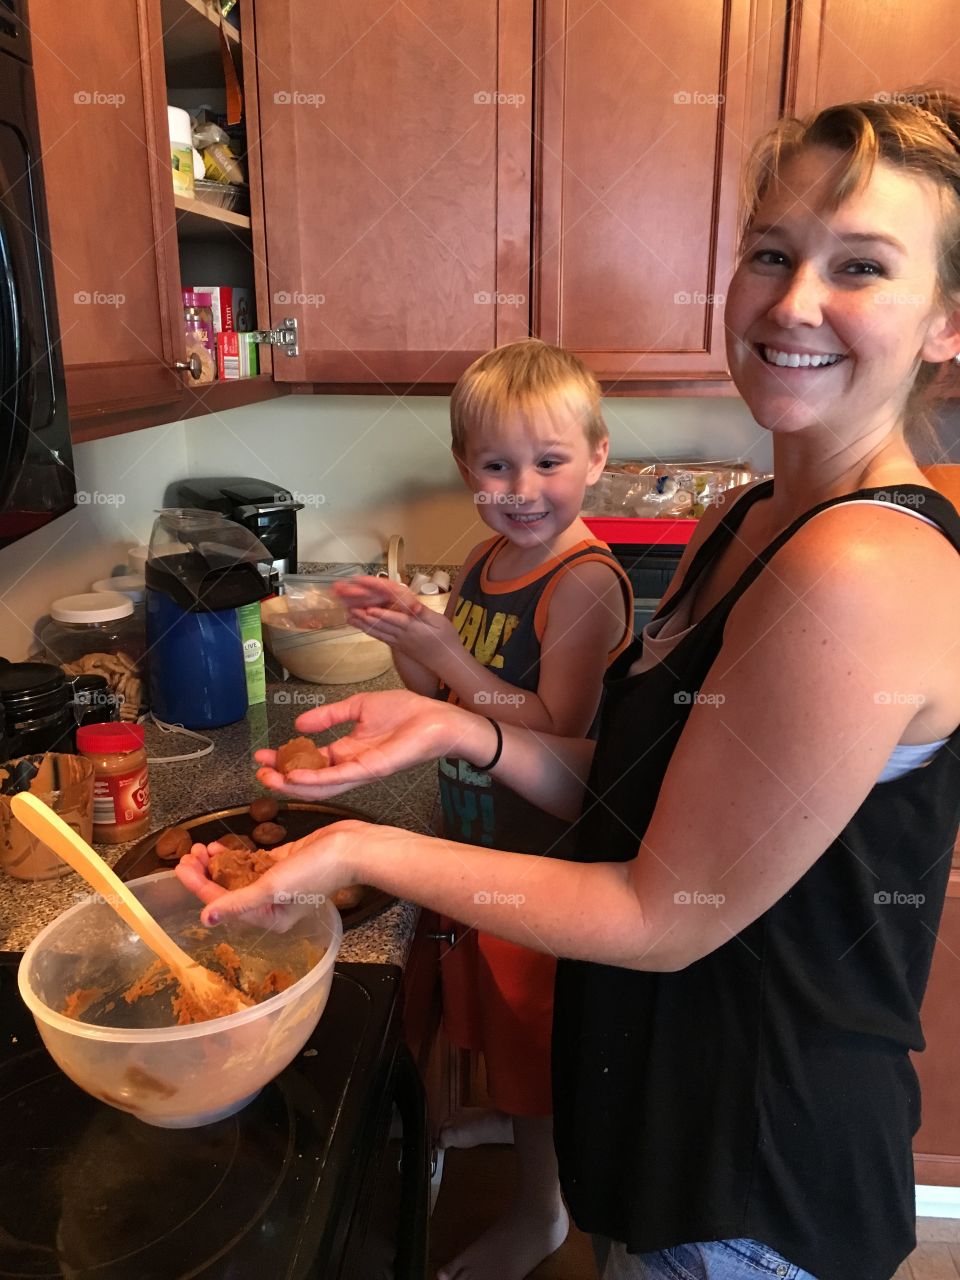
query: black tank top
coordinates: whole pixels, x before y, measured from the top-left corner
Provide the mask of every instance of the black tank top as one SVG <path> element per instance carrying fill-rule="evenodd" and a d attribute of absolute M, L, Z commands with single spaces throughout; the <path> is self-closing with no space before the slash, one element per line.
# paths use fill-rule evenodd
<path fill-rule="evenodd" d="M 563 1190 L 579 1227 L 624 1242 L 630 1252 L 654 1251 L 685 1243 L 739 1237 L 759 1239 L 820 1280 L 888 1280 L 916 1242 L 911 1138 L 920 1124 L 919 1088 L 908 1052 L 924 1048 L 919 1016 L 945 894 L 960 813 L 960 727 L 926 766 L 874 787 L 840 836 L 787 894 L 738 936 L 680 972 L 646 973 L 578 961 L 559 962 L 553 1042 L 555 1129 Z M 834 504 L 886 494 L 893 503 L 917 503 L 960 552 L 960 518 L 945 497 L 919 485 L 860 490 L 815 507 L 790 526 L 749 566 L 731 590 L 676 644 L 667 663 L 629 677 L 643 643 L 636 639 L 610 669 L 589 789 L 606 800 L 583 817 L 578 845 L 583 860 L 634 859 L 691 704 L 673 694 L 699 689 L 720 649 L 728 613 L 771 558 L 809 518 Z M 773 492 L 769 481 L 746 492 L 699 549 L 677 594 L 663 607 L 665 616 L 730 540 L 751 506 Z M 919 893 L 923 903 L 896 905 L 896 896 Z"/>
<path fill-rule="evenodd" d="M 489 576 L 490 567 L 509 542 L 504 536 L 483 543 L 466 573 L 455 606 L 452 621 L 467 652 L 518 690 L 516 696 L 538 691 L 542 642 L 552 596 L 563 577 L 574 567 L 595 561 L 608 564 L 620 581 L 623 594 L 624 626 L 622 639 L 607 657 L 608 664 L 625 649 L 632 636 L 633 593 L 627 576 L 605 543 L 587 538 L 518 579 L 493 581 Z M 454 757 L 443 758 L 438 765 L 443 837 L 450 839 L 509 851 L 570 859 L 575 854 L 575 836 L 570 824 L 539 809 L 486 772 Z M 498 699 L 473 704 L 472 709 L 497 719 Z M 460 700 L 442 681 L 437 696 L 454 703 Z"/>

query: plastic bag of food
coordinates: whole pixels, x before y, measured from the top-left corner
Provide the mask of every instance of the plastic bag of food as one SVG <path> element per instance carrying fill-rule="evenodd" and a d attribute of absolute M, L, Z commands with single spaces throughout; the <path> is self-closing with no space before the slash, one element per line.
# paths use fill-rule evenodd
<path fill-rule="evenodd" d="M 346 609 L 334 593 L 329 581 L 307 575 L 286 574 L 283 579 L 283 599 L 286 609 L 271 615 L 271 623 L 287 630 L 311 630 L 346 626 Z"/>

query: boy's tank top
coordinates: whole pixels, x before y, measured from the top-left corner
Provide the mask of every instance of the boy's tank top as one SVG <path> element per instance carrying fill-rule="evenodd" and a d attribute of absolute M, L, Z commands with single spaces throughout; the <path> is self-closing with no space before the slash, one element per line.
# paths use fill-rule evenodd
<path fill-rule="evenodd" d="M 551 597 L 562 578 L 573 566 L 593 562 L 608 563 L 622 583 L 624 608 L 622 639 L 608 656 L 608 664 L 628 645 L 632 634 L 633 597 L 629 579 L 605 543 L 591 539 L 585 540 L 521 578 L 503 581 L 490 580 L 490 569 L 508 540 L 501 536 L 481 544 L 468 568 L 455 605 L 453 622 L 468 653 L 517 690 L 503 697 L 522 697 L 526 691 L 535 694 L 539 684 L 541 648 Z M 569 858 L 575 852 L 571 826 L 537 808 L 485 772 L 453 757 L 439 761 L 439 777 L 444 837 L 510 851 Z M 478 702 L 470 708 L 497 720 L 500 698 L 491 698 L 489 702 Z M 460 701 L 443 683 L 437 696 L 448 701 Z"/>
<path fill-rule="evenodd" d="M 783 898 L 724 946 L 679 972 L 639 972 L 576 961 L 559 962 L 553 1040 L 555 1129 L 563 1190 L 580 1228 L 625 1242 L 630 1252 L 654 1251 L 685 1243 L 742 1237 L 757 1238 L 821 1280 L 888 1280 L 915 1244 L 912 1139 L 921 1117 L 918 1084 L 908 1053 L 924 1047 L 919 1011 L 929 972 L 960 815 L 960 728 L 926 765 L 873 788 L 841 834 Z M 832 505 L 887 493 L 890 502 L 918 505 L 960 551 L 960 518 L 946 498 L 920 485 L 862 490 L 822 504 L 796 520 L 750 565 L 729 592 L 677 643 L 668 662 L 629 677 L 643 639 L 622 654 L 608 676 L 590 790 L 605 797 L 581 826 L 578 845 L 583 860 L 634 859 L 691 704 L 676 693 L 699 689 L 720 649 L 728 613 L 776 552 L 815 514 Z M 729 542 L 752 504 L 773 492 L 771 481 L 745 492 L 699 550 L 665 616 Z"/>

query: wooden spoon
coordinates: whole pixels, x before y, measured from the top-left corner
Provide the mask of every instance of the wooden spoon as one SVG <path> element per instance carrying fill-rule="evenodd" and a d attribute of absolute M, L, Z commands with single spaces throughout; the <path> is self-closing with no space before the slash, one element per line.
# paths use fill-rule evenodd
<path fill-rule="evenodd" d="M 203 966 L 186 952 L 169 936 L 107 864 L 57 813 L 31 793 L 24 792 L 11 797 L 10 804 L 14 816 L 26 829 L 71 866 L 139 936 L 146 946 L 170 968 L 195 1007 L 196 1021 L 223 1016 L 251 1006 L 253 1001 L 228 983 L 224 978 Z"/>

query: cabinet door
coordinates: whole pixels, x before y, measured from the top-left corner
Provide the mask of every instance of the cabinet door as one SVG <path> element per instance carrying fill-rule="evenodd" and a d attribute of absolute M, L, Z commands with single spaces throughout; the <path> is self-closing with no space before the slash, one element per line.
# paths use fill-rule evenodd
<path fill-rule="evenodd" d="M 168 140 L 158 135 L 157 122 L 166 120 L 159 15 L 150 0 L 118 4 L 109 0 L 84 0 L 83 4 L 64 4 L 57 0 L 30 0 L 30 25 L 57 300 L 71 421 L 178 401 L 182 378 L 172 370 L 175 353 L 173 334 L 180 317 L 171 304 L 170 280 L 177 280 L 177 248 L 173 217 L 160 218 L 162 183 L 172 213 Z"/>
<path fill-rule="evenodd" d="M 271 322 L 299 319 L 299 357 L 274 356 L 274 377 L 300 383 L 449 383 L 483 350 L 529 333 L 529 257 L 531 68 L 533 8 L 531 0 L 330 0 L 320 6 L 275 0 L 256 9 L 261 156 Z"/>
<path fill-rule="evenodd" d="M 806 0 L 795 6 L 787 59 L 786 110 L 799 116 L 831 104 L 893 92 L 926 82 L 945 82 L 956 91 L 960 86 L 960 50 L 946 10 L 938 0 L 914 0 L 910 4 L 891 1 L 865 8 L 863 0 Z"/>
<path fill-rule="evenodd" d="M 541 208 L 535 243 L 534 332 L 579 353 L 598 375 L 612 380 L 728 378 L 723 337 L 723 295 L 736 258 L 739 180 L 745 154 L 759 130 L 776 120 L 784 29 L 783 6 L 770 1 L 728 0 L 705 6 L 701 0 L 604 0 L 544 0 L 537 65 L 540 70 L 538 173 Z"/>
<path fill-rule="evenodd" d="M 960 986 L 960 873 L 954 870 L 944 907 L 928 985 L 922 1009 L 922 1023 L 926 1044 L 926 1051 L 913 1058 L 920 1082 L 922 1105 L 922 1123 L 914 1141 L 914 1161 L 917 1182 L 924 1185 L 960 1186 L 960 1107 L 957 1094 L 960 1077 L 960 1004 L 957 993 Z"/>

